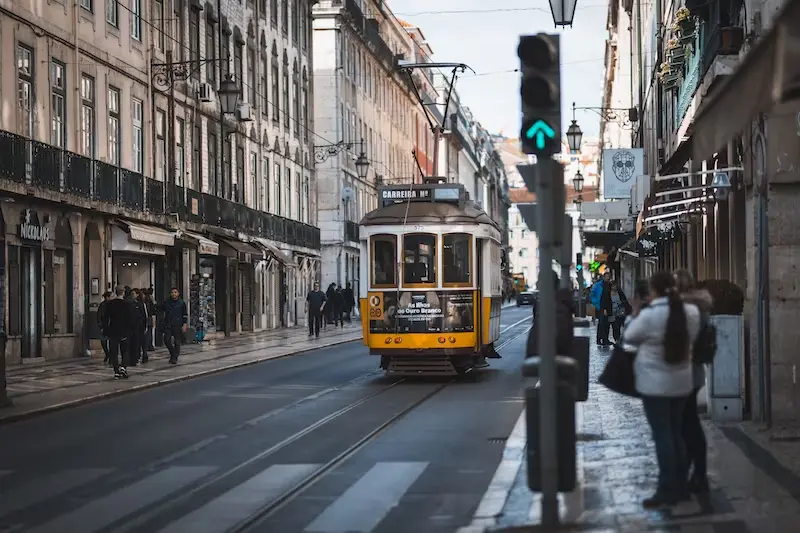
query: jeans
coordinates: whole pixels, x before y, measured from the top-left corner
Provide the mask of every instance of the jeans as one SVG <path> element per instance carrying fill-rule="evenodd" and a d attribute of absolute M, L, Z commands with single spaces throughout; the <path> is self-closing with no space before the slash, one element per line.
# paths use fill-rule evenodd
<path fill-rule="evenodd" d="M 309 313 L 309 336 L 314 335 L 317 337 L 319 337 L 322 320 L 323 317 L 321 313 Z"/>
<path fill-rule="evenodd" d="M 170 354 L 170 361 L 177 361 L 180 355 L 180 351 L 182 335 L 182 326 L 165 326 L 164 335 L 163 334 L 164 343 Z"/>
<path fill-rule="evenodd" d="M 108 347 L 108 352 L 107 354 L 115 374 L 119 374 L 120 364 L 119 358 L 120 354 L 120 350 L 122 343 L 122 339 L 117 337 L 107 337 L 105 342 L 107 343 Z"/>
<path fill-rule="evenodd" d="M 610 324 L 608 318 L 610 318 L 601 311 L 600 312 L 599 317 L 599 321 L 597 329 L 597 344 L 607 344 L 609 341 L 609 328 Z"/>
<path fill-rule="evenodd" d="M 611 328 L 613 333 L 613 337 L 615 342 L 619 342 L 621 335 L 621 329 L 624 321 L 623 317 L 615 317 L 615 319 L 610 322 Z"/>
<path fill-rule="evenodd" d="M 685 444 L 682 431 L 682 421 L 686 398 L 675 398 L 644 396 L 642 400 L 645 414 L 651 429 L 659 468 L 657 496 L 672 500 L 679 500 L 687 491 L 687 474 L 688 470 Z"/>
<path fill-rule="evenodd" d="M 693 467 L 692 478 L 705 479 L 707 475 L 707 443 L 703 428 L 701 424 L 698 412 L 697 397 L 699 389 L 695 389 L 691 395 L 687 398 L 683 411 L 682 430 L 682 434 L 686 449 L 687 455 L 687 463 Z"/>

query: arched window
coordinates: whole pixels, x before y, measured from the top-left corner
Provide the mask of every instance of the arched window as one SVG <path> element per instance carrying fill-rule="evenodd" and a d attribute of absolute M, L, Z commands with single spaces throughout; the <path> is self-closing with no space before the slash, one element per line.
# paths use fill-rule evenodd
<path fill-rule="evenodd" d="M 73 237 L 70 221 L 65 217 L 60 217 L 56 223 L 54 237 L 55 250 L 44 250 L 45 319 L 45 334 L 71 333 L 73 329 Z"/>
<path fill-rule="evenodd" d="M 271 0 L 270 11 L 270 18 L 272 27 L 277 27 L 278 23 L 278 2 L 281 0 Z"/>
<path fill-rule="evenodd" d="M 274 123 L 278 123 L 280 114 L 280 100 L 279 85 L 280 81 L 278 57 L 278 51 L 275 43 L 273 40 L 272 53 L 272 93 L 271 97 L 272 119 Z"/>
<path fill-rule="evenodd" d="M 291 118 L 294 125 L 294 134 L 296 138 L 300 138 L 301 121 L 300 106 L 299 75 L 297 60 L 295 58 L 293 65 L 292 88 L 293 110 L 293 115 Z"/>
<path fill-rule="evenodd" d="M 303 139 L 307 142 L 309 138 L 308 106 L 308 80 L 306 67 L 303 67 L 302 82 L 302 112 L 300 117 L 303 133 Z"/>
<path fill-rule="evenodd" d="M 266 45 L 266 39 L 264 34 L 262 31 L 261 42 L 261 70 L 260 75 L 261 77 L 259 90 L 261 98 L 262 113 L 265 117 L 269 117 L 269 87 L 268 83 L 269 63 Z"/>
<path fill-rule="evenodd" d="M 283 101 L 282 105 L 284 116 L 284 126 L 289 132 L 291 111 L 290 104 L 289 70 L 288 55 L 284 49 L 283 58 Z"/>

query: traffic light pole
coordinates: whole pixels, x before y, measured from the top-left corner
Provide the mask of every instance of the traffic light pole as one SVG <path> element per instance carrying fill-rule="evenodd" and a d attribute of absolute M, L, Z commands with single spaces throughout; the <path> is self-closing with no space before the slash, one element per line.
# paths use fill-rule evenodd
<path fill-rule="evenodd" d="M 542 526 L 551 527 L 559 525 L 558 482 L 557 409 L 556 328 L 556 289 L 553 278 L 553 264 L 556 237 L 552 223 L 555 215 L 553 202 L 549 201 L 554 195 L 554 185 L 549 172 L 543 172 L 542 164 L 538 163 L 534 166 L 537 196 L 542 199 L 537 202 L 537 225 L 540 257 L 538 278 L 539 302 L 537 306 L 535 320 L 540 322 L 538 327 L 539 337 L 539 352 L 541 360 L 540 375 L 540 399 L 539 406 L 542 489 L 541 508 Z"/>

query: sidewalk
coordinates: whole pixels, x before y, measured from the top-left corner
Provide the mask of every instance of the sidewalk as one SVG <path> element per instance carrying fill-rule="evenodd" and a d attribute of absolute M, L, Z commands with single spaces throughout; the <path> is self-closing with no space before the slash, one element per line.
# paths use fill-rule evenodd
<path fill-rule="evenodd" d="M 306 327 L 275 330 L 226 338 L 200 344 L 183 345 L 179 365 L 169 365 L 167 349 L 162 348 L 150 353 L 148 364 L 129 368 L 130 379 L 113 381 L 113 373 L 100 357 L 73 359 L 61 362 L 10 366 L 7 370 L 7 390 L 15 406 L 0 410 L 0 424 L 46 412 L 117 395 L 210 374 L 316 349 L 361 339 L 362 335 L 360 322 L 354 322 L 336 330 L 329 326 L 318 339 L 309 338 Z"/>
<path fill-rule="evenodd" d="M 589 401 L 577 405 L 576 414 L 578 433 L 578 490 L 560 496 L 562 523 L 574 524 L 559 531 L 621 532 L 730 533 L 779 533 L 800 531 L 800 478 L 780 463 L 767 449 L 745 435 L 738 425 L 720 426 L 705 421 L 709 446 L 709 468 L 713 491 L 707 497 L 697 498 L 665 512 L 646 511 L 641 506 L 641 500 L 652 493 L 656 484 L 657 466 L 648 426 L 638 400 L 612 393 L 595 382 L 611 351 L 591 344 L 591 379 Z M 540 528 L 540 496 L 530 492 L 527 486 L 527 467 L 525 455 L 525 411 L 508 441 L 503 460 L 476 514 L 472 525 L 461 529 L 460 533 L 545 531 Z M 594 328 L 575 329 L 577 334 L 594 336 Z"/>

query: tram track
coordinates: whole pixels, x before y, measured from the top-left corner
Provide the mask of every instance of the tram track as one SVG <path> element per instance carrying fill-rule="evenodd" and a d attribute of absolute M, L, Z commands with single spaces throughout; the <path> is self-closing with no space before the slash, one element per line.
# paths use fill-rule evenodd
<path fill-rule="evenodd" d="M 229 479 L 288 449 L 294 444 L 361 408 L 394 391 L 402 394 L 403 389 L 396 386 L 405 383 L 421 382 L 413 378 L 398 377 L 388 384 L 357 399 L 318 419 L 254 455 L 210 477 L 176 497 L 161 503 L 141 514 L 137 515 L 115 529 L 115 533 L 130 533 L 136 531 L 149 531 L 147 524 L 177 508 L 190 505 L 193 499 L 213 490 L 215 486 L 223 484 Z M 376 439 L 382 433 L 400 421 L 413 411 L 452 385 L 464 381 L 456 376 L 443 382 L 431 383 L 421 395 L 384 420 L 342 451 L 276 498 L 267 503 L 248 519 L 229 530 L 230 533 L 247 533 L 253 531 L 265 520 L 289 503 Z M 352 386 L 357 386 L 383 373 L 382 371 L 371 371 L 339 385 L 310 394 L 239 424 L 225 433 L 210 437 L 187 448 L 155 461 L 138 471 L 156 470 L 174 462 L 188 457 L 236 433 L 256 426 L 302 405 L 318 401 L 335 392 L 346 390 Z M 500 336 L 510 335 L 495 347 L 499 351 L 529 331 L 531 326 L 519 327 L 524 322 L 530 323 L 530 318 L 526 317 L 503 329 Z"/>

